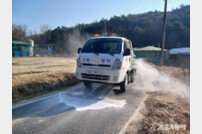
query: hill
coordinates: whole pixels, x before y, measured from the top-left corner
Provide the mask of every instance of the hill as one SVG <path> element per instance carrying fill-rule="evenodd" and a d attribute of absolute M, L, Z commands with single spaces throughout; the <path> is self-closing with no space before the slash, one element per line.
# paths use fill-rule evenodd
<path fill-rule="evenodd" d="M 156 47 L 160 46 L 161 40 L 162 28 L 163 12 L 156 11 L 152 12 L 149 12 L 141 14 L 130 14 L 126 16 L 125 15 L 119 16 L 114 16 L 108 20 L 104 19 L 87 24 L 79 24 L 73 27 L 66 27 L 64 26 L 55 28 L 54 30 L 48 30 L 42 34 L 37 35 L 37 34 L 27 37 L 34 39 L 35 43 L 40 44 L 54 44 L 54 51 L 57 53 L 61 53 L 72 52 L 72 50 L 78 47 L 83 45 L 87 39 L 91 37 L 95 34 L 103 35 L 104 31 L 104 20 L 106 23 L 106 27 L 108 35 L 113 35 L 126 37 L 132 41 L 134 47 L 142 47 L 150 45 L 156 46 Z M 183 5 L 178 8 L 168 12 L 167 17 L 166 41 L 166 49 L 169 49 L 177 47 L 190 47 L 190 5 L 184 6 Z"/>

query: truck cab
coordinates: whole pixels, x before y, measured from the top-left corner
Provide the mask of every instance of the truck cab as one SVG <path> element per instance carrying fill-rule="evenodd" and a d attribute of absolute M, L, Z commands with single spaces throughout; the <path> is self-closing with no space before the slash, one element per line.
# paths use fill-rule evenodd
<path fill-rule="evenodd" d="M 103 83 L 107 83 L 116 84 L 120 85 L 120 90 L 124 92 L 126 89 L 127 84 L 134 81 L 135 68 L 134 63 L 134 54 L 133 50 L 132 43 L 131 41 L 123 37 L 95 37 L 97 38 L 92 38 L 87 41 L 83 47 L 78 49 L 78 53 L 79 55 L 77 59 L 77 63 L 76 74 L 77 79 L 82 80 L 84 84 L 87 88 L 90 88 L 94 82 Z"/>

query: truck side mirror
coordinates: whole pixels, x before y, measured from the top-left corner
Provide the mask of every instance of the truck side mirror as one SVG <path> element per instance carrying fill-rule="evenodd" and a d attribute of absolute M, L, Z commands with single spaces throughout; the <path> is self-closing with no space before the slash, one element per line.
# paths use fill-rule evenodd
<path fill-rule="evenodd" d="M 78 48 L 77 54 L 78 53 L 79 54 L 81 50 L 81 48 Z"/>
<path fill-rule="evenodd" d="M 130 49 L 127 48 L 123 54 L 123 56 L 129 56 L 130 54 Z"/>

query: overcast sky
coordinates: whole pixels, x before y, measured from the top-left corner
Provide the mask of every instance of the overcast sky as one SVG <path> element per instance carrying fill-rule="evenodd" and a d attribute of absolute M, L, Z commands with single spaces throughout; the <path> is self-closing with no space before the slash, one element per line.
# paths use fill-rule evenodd
<path fill-rule="evenodd" d="M 47 24 L 53 29 L 59 26 L 73 26 L 80 23 L 90 23 L 96 20 L 98 21 L 103 18 L 109 18 L 115 15 L 119 16 L 123 14 L 126 15 L 131 13 L 132 14 L 140 13 L 157 10 L 159 11 L 163 11 L 164 5 L 164 0 L 12 0 L 12 20 L 13 24 L 24 24 L 28 25 L 30 30 L 36 29 L 36 31 L 40 31 L 39 30 L 40 25 Z M 176 8 L 183 4 L 186 5 L 190 5 L 190 0 L 168 0 L 168 12 Z"/>

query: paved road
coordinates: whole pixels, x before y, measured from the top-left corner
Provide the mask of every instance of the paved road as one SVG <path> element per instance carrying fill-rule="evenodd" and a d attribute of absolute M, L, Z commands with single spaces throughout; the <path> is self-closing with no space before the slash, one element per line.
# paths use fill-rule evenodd
<path fill-rule="evenodd" d="M 13 108 L 12 113 L 13 120 L 12 121 L 12 125 L 13 134 L 22 134 L 26 133 L 35 134 L 80 134 L 78 133 L 87 134 L 97 134 L 112 133 L 117 134 L 123 127 L 136 110 L 144 97 L 144 94 L 142 90 L 138 90 L 137 87 L 132 84 L 128 85 L 128 90 L 124 93 L 119 92 L 119 87 L 113 87 L 109 85 L 94 84 L 92 90 L 93 91 L 87 90 L 81 85 L 79 85 L 69 90 L 58 92 L 49 96 L 33 101 L 27 103 L 18 107 Z"/>

